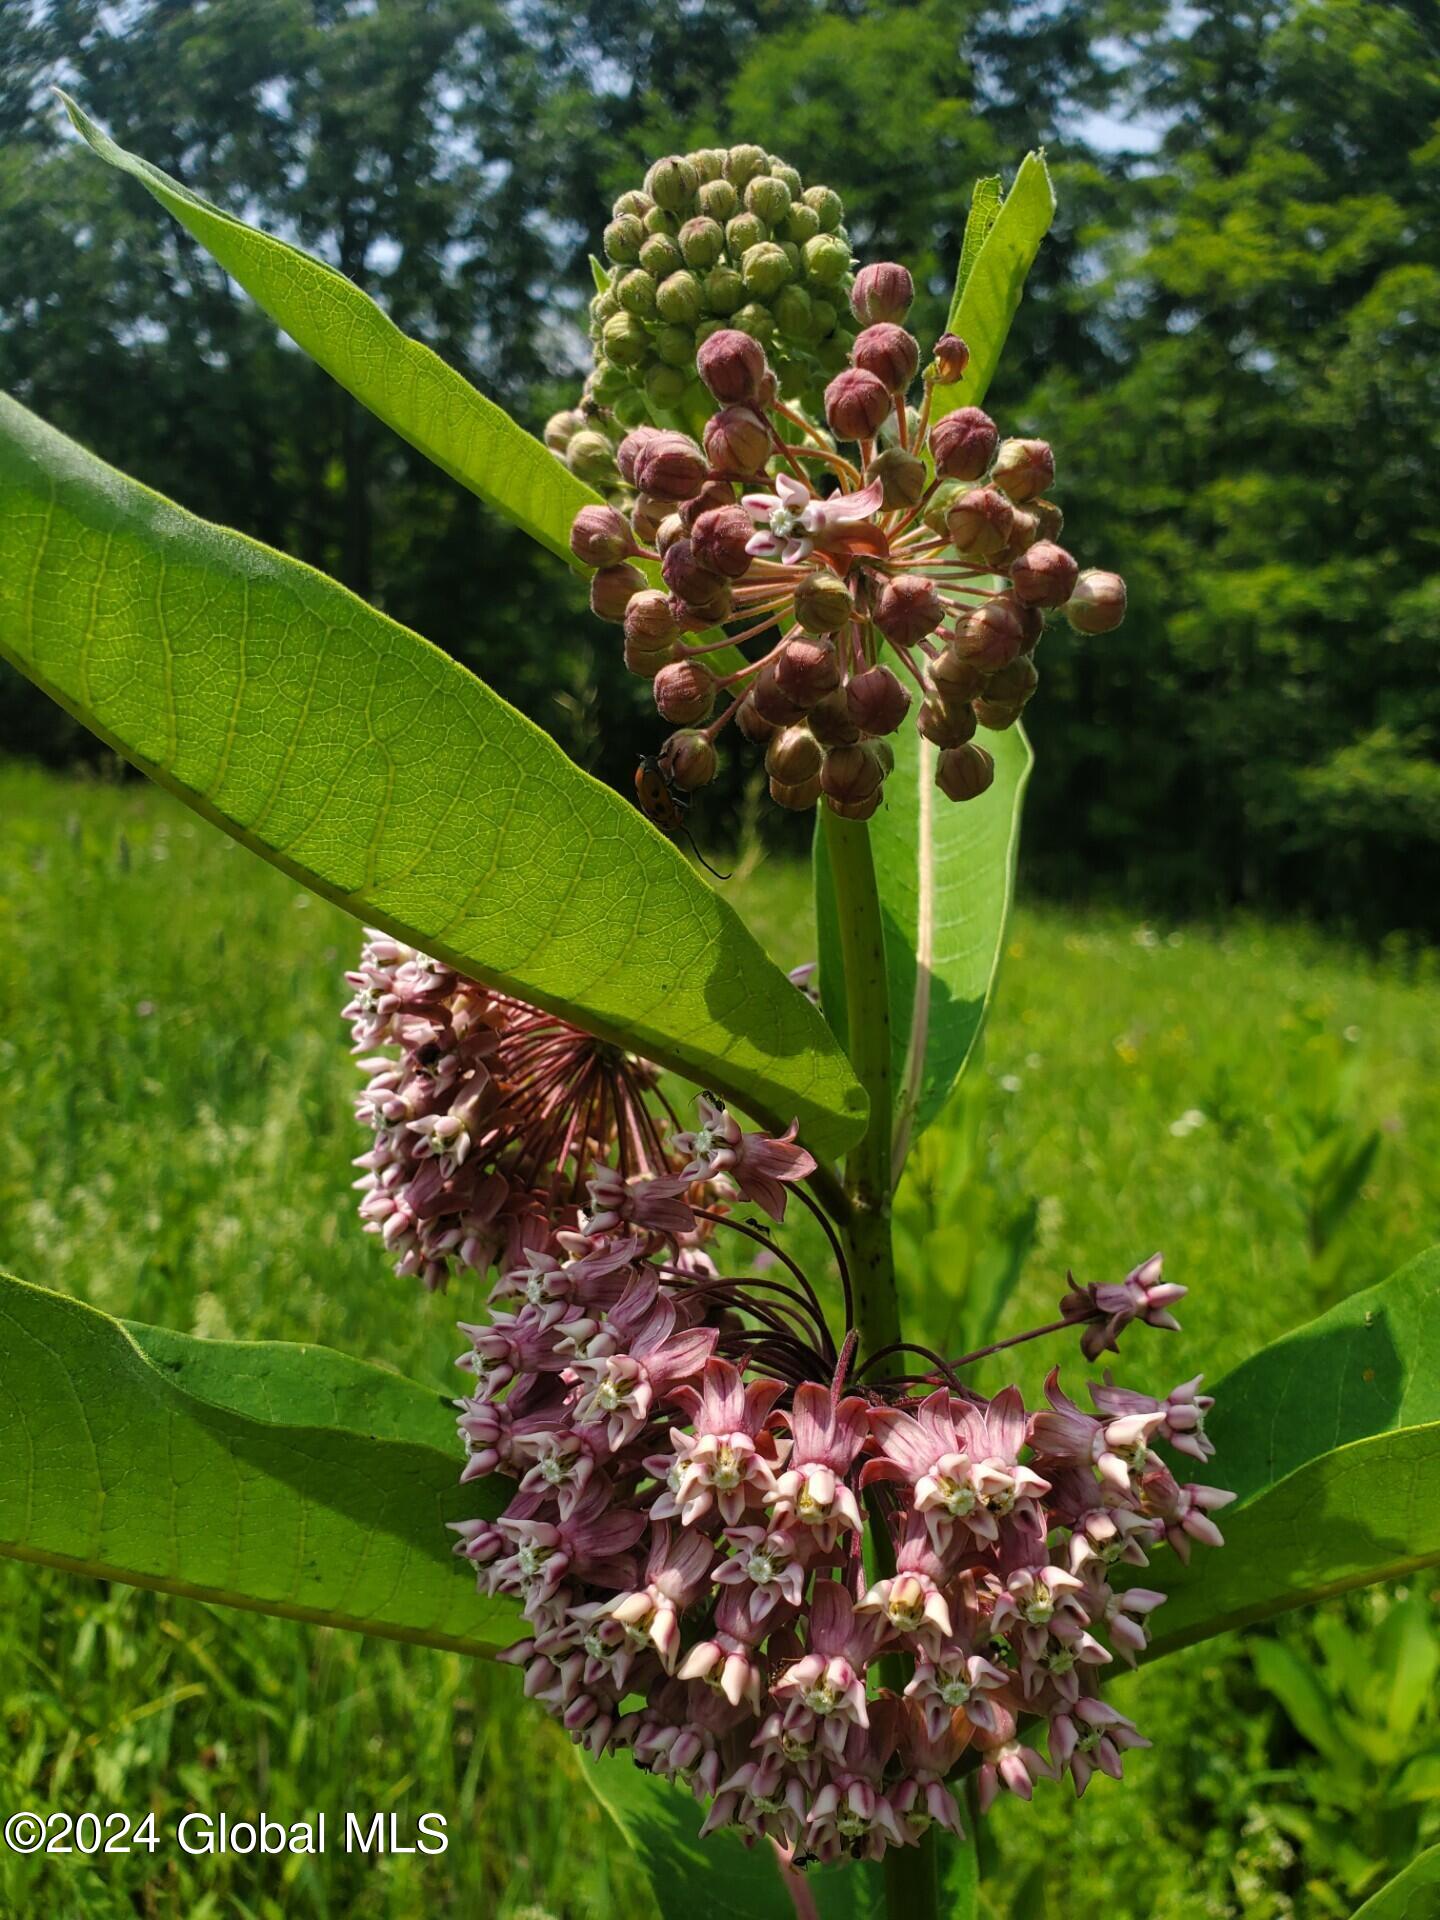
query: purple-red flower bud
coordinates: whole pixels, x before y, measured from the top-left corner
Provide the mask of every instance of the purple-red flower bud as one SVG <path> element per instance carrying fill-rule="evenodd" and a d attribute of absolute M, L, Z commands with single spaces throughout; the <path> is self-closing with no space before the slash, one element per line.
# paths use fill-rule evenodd
<path fill-rule="evenodd" d="M 846 685 L 845 695 L 848 714 L 857 727 L 865 734 L 883 736 L 894 732 L 904 720 L 911 704 L 909 692 L 890 668 L 882 663 L 853 676 Z"/>
<path fill-rule="evenodd" d="M 915 338 L 902 327 L 890 322 L 879 322 L 864 329 L 856 338 L 851 354 L 853 366 L 876 377 L 891 395 L 903 394 L 913 381 L 919 365 L 919 345 Z"/>
<path fill-rule="evenodd" d="M 788 696 L 777 683 L 773 663 L 761 668 L 750 691 L 749 698 L 757 717 L 774 727 L 787 727 L 804 718 L 804 709 Z"/>
<path fill-rule="evenodd" d="M 716 573 L 730 579 L 738 579 L 744 576 L 752 564 L 752 558 L 747 549 L 755 530 L 754 522 L 744 509 L 732 503 L 702 513 L 693 522 L 689 532 L 696 559 Z"/>
<path fill-rule="evenodd" d="M 923 738 L 943 749 L 961 746 L 973 737 L 977 724 L 975 715 L 970 705 L 952 705 L 933 697 L 923 701 L 917 717 L 917 729 Z"/>
<path fill-rule="evenodd" d="M 750 408 L 742 405 L 726 406 L 708 421 L 704 430 L 705 453 L 715 476 L 747 479 L 761 472 L 771 451 L 771 437 L 764 420 Z"/>
<path fill-rule="evenodd" d="M 795 811 L 808 811 L 816 805 L 820 795 L 820 778 L 817 774 L 806 781 L 792 786 L 781 782 L 772 776 L 769 781 L 769 791 L 772 799 L 778 804 Z"/>
<path fill-rule="evenodd" d="M 692 792 L 707 784 L 714 778 L 718 768 L 718 757 L 715 747 L 705 733 L 689 729 L 682 729 L 669 737 L 663 745 L 658 756 L 660 771 L 667 781 L 684 792 Z"/>
<path fill-rule="evenodd" d="M 995 459 L 992 481 L 1017 503 L 1026 502 L 1044 493 L 1055 478 L 1054 456 L 1049 444 L 1041 440 L 1009 439 L 1001 445 Z"/>
<path fill-rule="evenodd" d="M 641 491 L 674 502 L 689 499 L 699 492 L 707 477 L 706 458 L 699 447 L 686 435 L 668 432 L 657 435 L 642 447 L 634 463 L 636 483 Z"/>
<path fill-rule="evenodd" d="M 585 506 L 577 513 L 570 534 L 571 552 L 585 565 L 597 567 L 612 565 L 625 559 L 638 549 L 630 526 L 624 515 L 610 505 Z"/>
<path fill-rule="evenodd" d="M 994 760 L 986 749 L 972 742 L 942 750 L 938 758 L 936 772 L 936 784 L 951 801 L 966 801 L 977 797 L 989 788 L 994 778 Z"/>
<path fill-rule="evenodd" d="M 907 268 L 896 262 L 877 262 L 863 267 L 855 276 L 850 297 L 852 311 L 862 327 L 881 322 L 904 322 L 914 298 L 913 278 Z"/>
<path fill-rule="evenodd" d="M 669 545 L 662 559 L 661 570 L 666 583 L 679 598 L 690 606 L 699 608 L 708 605 L 725 583 L 719 574 L 703 562 L 696 553 L 691 539 L 682 537 Z"/>
<path fill-rule="evenodd" d="M 681 520 L 687 531 L 691 530 L 701 514 L 717 510 L 735 504 L 735 490 L 733 482 L 712 476 L 695 496 L 681 504 L 679 511 Z"/>
<path fill-rule="evenodd" d="M 828 695 L 811 709 L 806 717 L 809 728 L 821 745 L 828 748 L 856 743 L 860 736 L 860 729 L 850 714 L 847 686 Z"/>
<path fill-rule="evenodd" d="M 768 368 L 765 351 L 759 341 L 738 329 L 723 328 L 708 337 L 698 348 L 696 366 L 701 380 L 721 405 L 756 403 L 761 397 Z"/>
<path fill-rule="evenodd" d="M 1021 708 L 1019 704 L 998 702 L 980 698 L 972 704 L 979 725 L 991 731 L 1004 731 L 1016 724 L 1020 716 Z"/>
<path fill-rule="evenodd" d="M 616 464 L 622 478 L 628 485 L 637 486 L 636 467 L 640 454 L 650 442 L 660 437 L 660 430 L 646 425 L 635 428 L 622 439 L 615 455 Z"/>
<path fill-rule="evenodd" d="M 689 724 L 707 719 L 715 705 L 716 687 L 714 677 L 701 661 L 681 660 L 665 666 L 655 676 L 654 693 L 657 708 L 664 718 L 678 724 Z"/>
<path fill-rule="evenodd" d="M 781 692 L 798 707 L 807 711 L 840 685 L 840 669 L 833 643 L 824 639 L 796 638 L 784 643 L 773 664 L 774 681 Z"/>
<path fill-rule="evenodd" d="M 900 574 L 887 581 L 880 591 L 874 611 L 875 623 L 888 640 L 899 646 L 910 646 L 938 628 L 945 617 L 945 607 L 936 584 L 927 577 L 914 574 Z"/>
<path fill-rule="evenodd" d="M 985 473 L 995 455 L 998 442 L 998 430 L 993 421 L 979 407 L 961 407 L 935 421 L 929 429 L 928 442 L 937 473 L 941 477 L 969 481 L 977 479 Z"/>
<path fill-rule="evenodd" d="M 626 606 L 623 617 L 626 638 L 647 649 L 654 649 L 672 644 L 680 630 L 668 593 L 656 588 L 647 588 L 635 593 Z"/>
<path fill-rule="evenodd" d="M 940 385 L 952 385 L 958 383 L 969 364 L 970 351 L 966 342 L 955 333 L 945 332 L 936 343 L 934 357 Z"/>
<path fill-rule="evenodd" d="M 1087 634 L 1100 634 L 1114 630 L 1122 623 L 1126 610 L 1126 589 L 1124 580 L 1117 574 L 1096 569 L 1088 569 L 1080 574 L 1065 610 L 1067 619 L 1077 631 Z"/>
<path fill-rule="evenodd" d="M 982 698 L 988 704 L 1023 708 L 1033 696 L 1039 684 L 1039 672 L 1030 656 L 1022 652 L 1005 667 L 988 677 Z"/>
<path fill-rule="evenodd" d="M 630 600 L 647 584 L 643 575 L 632 565 L 621 563 L 601 568 L 591 577 L 590 604 L 593 612 L 602 619 L 618 623 L 622 621 Z"/>
<path fill-rule="evenodd" d="M 957 495 L 946 514 L 945 525 L 951 543 L 962 556 L 985 560 L 1002 551 L 1010 542 L 1015 510 L 1005 495 L 991 487 L 982 487 Z"/>
<path fill-rule="evenodd" d="M 776 733 L 769 743 L 765 758 L 766 771 L 772 778 L 788 788 L 801 785 L 820 773 L 823 758 L 822 749 L 805 725 L 791 725 Z"/>
<path fill-rule="evenodd" d="M 891 396 L 884 383 L 873 374 L 858 368 L 849 368 L 836 375 L 825 388 L 824 403 L 828 424 L 839 439 L 862 440 L 872 438 L 891 413 Z"/>
<path fill-rule="evenodd" d="M 1064 549 L 1050 542 L 1038 540 L 1015 560 L 1011 568 L 1011 585 L 1016 598 L 1024 605 L 1050 608 L 1062 606 L 1070 599 L 1078 580 L 1078 566 L 1073 557 Z"/>
<path fill-rule="evenodd" d="M 1040 538 L 1057 542 L 1064 526 L 1064 511 L 1053 501 L 1046 499 L 1036 499 L 1030 503 L 1030 510 L 1037 520 Z"/>
<path fill-rule="evenodd" d="M 853 804 L 863 801 L 876 792 L 883 782 L 885 770 L 882 761 L 866 743 L 833 748 L 826 753 L 820 773 L 821 787 L 827 798 L 843 804 Z"/>
<path fill-rule="evenodd" d="M 928 679 L 935 696 L 947 706 L 968 708 L 968 703 L 982 694 L 987 676 L 986 670 L 956 650 L 954 644 L 944 647 L 929 665 Z"/>
<path fill-rule="evenodd" d="M 757 710 L 751 695 L 746 694 L 736 711 L 736 723 L 743 735 L 754 744 L 766 745 L 777 730 L 776 724 L 762 716 Z"/>
<path fill-rule="evenodd" d="M 961 658 L 987 673 L 995 671 L 1009 663 L 1022 649 L 1023 631 L 1017 608 L 1007 598 L 997 597 L 976 608 L 956 631 L 951 645 Z"/>

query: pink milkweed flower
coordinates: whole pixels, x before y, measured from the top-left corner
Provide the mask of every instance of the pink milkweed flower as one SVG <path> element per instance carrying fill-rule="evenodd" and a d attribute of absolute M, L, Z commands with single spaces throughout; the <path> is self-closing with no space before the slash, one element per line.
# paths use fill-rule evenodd
<path fill-rule="evenodd" d="M 696 1642 L 676 1671 L 679 1679 L 701 1681 L 718 1689 L 732 1706 L 747 1704 L 753 1714 L 759 1715 L 765 1676 L 763 1665 L 754 1651 L 770 1630 L 766 1622 L 769 1606 L 753 1609 L 754 1594 L 730 1587 L 723 1593 L 716 1609 L 714 1636 Z"/>
<path fill-rule="evenodd" d="M 864 1675 L 876 1644 L 873 1629 L 856 1621 L 850 1595 L 834 1579 L 816 1582 L 808 1621 L 807 1653 L 784 1668 L 772 1684 L 772 1695 L 785 1702 L 784 1723 L 787 1731 L 816 1739 L 833 1755 L 841 1752 L 850 1726 L 869 1727 Z"/>
<path fill-rule="evenodd" d="M 914 1509 L 923 1515 L 937 1552 L 949 1552 L 958 1527 L 968 1532 L 978 1544 L 993 1545 L 999 1538 L 999 1520 L 1011 1515 L 1028 1524 L 1036 1501 L 1049 1490 L 1049 1483 L 1029 1467 L 1018 1463 L 1018 1453 L 1026 1438 L 1027 1417 L 1018 1390 L 1008 1387 L 983 1409 L 962 1401 L 941 1388 L 927 1398 L 914 1416 L 897 1409 L 873 1408 L 869 1420 L 883 1457 L 868 1462 L 862 1472 L 862 1486 L 886 1478 L 910 1483 L 914 1491 Z"/>
<path fill-rule="evenodd" d="M 899 1704 L 893 1695 L 881 1692 L 871 1703 L 868 1726 L 851 1726 L 837 1748 L 829 1776 L 810 1805 L 806 1841 L 808 1850 L 824 1864 L 847 1857 L 880 1858 L 888 1844 L 904 1845 L 913 1838 L 903 1825 L 885 1783 L 886 1771 L 899 1739 Z"/>
<path fill-rule="evenodd" d="M 647 1516 L 613 1504 L 613 1489 L 604 1474 L 594 1475 L 567 1519 L 555 1523 L 527 1518 L 517 1519 L 509 1511 L 496 1522 L 497 1528 L 515 1550 L 490 1568 L 491 1591 L 516 1593 L 528 1608 L 543 1609 L 556 1598 L 562 1584 L 571 1573 L 591 1584 L 611 1588 L 626 1586 L 634 1576 L 634 1562 L 626 1553 L 647 1530 Z"/>
<path fill-rule="evenodd" d="M 760 1525 L 727 1527 L 723 1539 L 733 1548 L 733 1556 L 716 1568 L 713 1577 L 718 1586 L 743 1586 L 750 1592 L 753 1617 L 758 1621 L 780 1603 L 796 1608 L 801 1605 L 807 1569 L 804 1553 L 805 1536 Z"/>
<path fill-rule="evenodd" d="M 1192 1540 L 1213 1547 L 1224 1546 L 1224 1536 L 1209 1516 L 1210 1512 L 1230 1504 L 1236 1497 L 1233 1492 L 1192 1483 L 1180 1486 L 1166 1468 L 1158 1467 L 1143 1476 L 1140 1486 L 1142 1501 L 1147 1510 L 1162 1521 L 1166 1539 L 1182 1560 L 1188 1563 Z"/>
<path fill-rule="evenodd" d="M 720 1783 L 717 1797 L 700 1831 L 702 1837 L 732 1823 L 757 1837 L 768 1837 L 788 1848 L 795 1849 L 808 1817 L 806 1785 L 797 1773 L 789 1769 L 781 1756 L 772 1752 L 760 1758 L 748 1758 Z"/>
<path fill-rule="evenodd" d="M 917 1647 L 933 1657 L 939 1654 L 942 1644 L 954 1638 L 950 1610 L 940 1584 L 946 1575 L 942 1561 L 932 1546 L 926 1527 L 912 1520 L 896 1554 L 896 1574 L 873 1583 L 856 1606 L 856 1614 L 868 1613 L 884 1619 L 892 1630 L 913 1640 Z"/>
<path fill-rule="evenodd" d="M 776 477 L 776 492 L 744 494 L 741 502 L 759 529 L 746 544 L 746 551 L 756 558 L 781 561 L 791 567 L 808 558 L 817 540 L 823 541 L 827 532 L 874 517 L 882 505 L 883 487 L 878 480 L 852 493 L 839 493 L 823 498 L 816 497 L 805 482 L 783 472 Z"/>
<path fill-rule="evenodd" d="M 1134 1587 L 1118 1592 L 1106 1592 L 1103 1607 L 1095 1622 L 1107 1631 L 1121 1658 L 1133 1666 L 1137 1655 L 1145 1650 L 1149 1642 L 1148 1615 L 1166 1601 L 1167 1595 L 1153 1590 Z"/>
<path fill-rule="evenodd" d="M 696 1223 L 693 1212 L 683 1197 L 691 1181 L 680 1175 L 651 1176 L 628 1179 L 612 1168 L 596 1168 L 587 1185 L 592 1209 L 583 1221 L 584 1231 L 593 1236 L 612 1232 L 624 1222 L 657 1233 L 679 1236 L 693 1231 Z"/>
<path fill-rule="evenodd" d="M 703 1094 L 697 1100 L 701 1125 L 693 1132 L 677 1134 L 672 1143 L 676 1152 L 688 1156 L 682 1178 L 708 1180 L 728 1174 L 745 1198 L 760 1206 L 776 1223 L 784 1221 L 787 1199 L 783 1184 L 806 1180 L 816 1169 L 815 1157 L 794 1143 L 799 1124 L 794 1121 L 782 1136 L 772 1137 L 759 1133 L 744 1133 L 726 1107 Z"/>
<path fill-rule="evenodd" d="M 1141 1567 L 1149 1564 L 1147 1551 L 1161 1539 L 1163 1530 L 1159 1520 L 1118 1504 L 1088 1508 L 1073 1519 L 1068 1551 L 1071 1573 L 1082 1573 L 1094 1564 L 1106 1568 L 1120 1562 Z"/>
<path fill-rule="evenodd" d="M 654 1401 L 703 1369 L 719 1337 L 716 1328 L 696 1328 L 675 1333 L 676 1305 L 668 1296 L 660 1296 L 628 1350 L 599 1357 L 575 1357 L 574 1367 L 583 1384 L 573 1413 L 577 1426 L 604 1423 L 607 1444 L 612 1452 L 621 1450 L 642 1431 L 650 1418 Z"/>
<path fill-rule="evenodd" d="M 1053 1780 L 1056 1776 L 1054 1767 L 1042 1757 L 1036 1749 L 1012 1738 L 992 1749 L 977 1773 L 977 1794 L 979 1810 L 987 1813 L 1003 1788 L 1027 1801 L 1032 1798 L 1034 1783 L 1042 1779 Z"/>
<path fill-rule="evenodd" d="M 938 1740 L 961 1714 L 966 1727 L 994 1733 L 1000 1729 L 995 1706 L 989 1697 L 1009 1686 L 1012 1676 L 982 1656 L 955 1645 L 942 1648 L 936 1655 L 920 1654 L 904 1695 L 924 1717 L 929 1736 Z"/>
<path fill-rule="evenodd" d="M 973 1730 L 962 1713 L 950 1713 L 937 1725 L 915 1702 L 908 1699 L 902 1703 L 899 1743 L 900 1758 L 908 1774 L 892 1789 L 891 1800 L 902 1820 L 909 1838 L 919 1841 L 931 1825 L 939 1825 L 960 1839 L 965 1836 L 956 1801 L 945 1781 L 972 1737 Z"/>
<path fill-rule="evenodd" d="M 1142 1393 L 1116 1387 L 1107 1369 L 1103 1386 L 1090 1385 L 1089 1390 L 1097 1410 L 1104 1416 L 1157 1413 L 1162 1417 L 1157 1437 L 1202 1463 L 1214 1456 L 1215 1448 L 1205 1431 L 1205 1418 L 1214 1406 L 1213 1396 L 1199 1392 L 1204 1376 L 1198 1375 L 1174 1388 L 1163 1401 Z"/>
<path fill-rule="evenodd" d="M 1067 1467 L 1093 1467 L 1103 1481 L 1124 1494 L 1154 1459 L 1148 1444 L 1165 1423 L 1164 1409 L 1125 1413 L 1100 1421 L 1086 1414 L 1060 1390 L 1058 1367 L 1047 1376 L 1045 1388 L 1051 1410 L 1037 1412 L 1031 1424 L 1031 1445 L 1040 1464 Z"/>
<path fill-rule="evenodd" d="M 867 1403 L 857 1397 L 837 1400 L 828 1389 L 812 1382 L 797 1387 L 792 1408 L 785 1416 L 794 1443 L 784 1472 L 778 1477 L 771 1500 L 773 1525 L 783 1527 L 792 1521 L 809 1530 L 819 1550 L 831 1552 L 842 1529 L 860 1532 L 863 1524 L 854 1493 L 843 1480 L 868 1437 Z"/>
<path fill-rule="evenodd" d="M 1114 1656 L 1089 1632 L 1089 1618 L 1084 1583 L 1058 1566 L 1020 1569 L 1010 1575 L 996 1596 L 991 1618 L 992 1632 L 1012 1634 L 1020 1653 L 1020 1679 L 1029 1693 L 1043 1676 L 1050 1679 L 1063 1699 L 1075 1698 L 1080 1688 L 1075 1666 L 1109 1664 Z"/>
<path fill-rule="evenodd" d="M 1122 1775 L 1121 1752 L 1129 1748 L 1148 1748 L 1152 1742 L 1140 1735 L 1130 1720 L 1101 1699 L 1086 1696 L 1073 1704 L 1068 1710 L 1055 1716 L 1050 1723 L 1049 1745 L 1052 1758 L 1061 1772 L 1069 1771 L 1078 1797 L 1082 1796 L 1095 1769 L 1118 1780 Z"/>
<path fill-rule="evenodd" d="M 749 1504 L 760 1502 L 776 1485 L 770 1458 L 756 1443 L 783 1384 L 767 1378 L 745 1383 L 735 1366 L 714 1356 L 705 1365 L 699 1390 L 686 1386 L 676 1387 L 670 1397 L 694 1426 L 693 1434 L 672 1428 L 673 1457 L 659 1456 L 646 1462 L 647 1469 L 666 1482 L 664 1489 L 650 1510 L 655 1520 L 677 1517 L 688 1527 L 716 1507 L 727 1526 L 739 1522 Z"/>
<path fill-rule="evenodd" d="M 1168 1310 L 1189 1292 L 1183 1285 L 1163 1281 L 1163 1257 L 1158 1253 L 1139 1265 L 1119 1285 L 1092 1285 L 1080 1288 L 1073 1284 L 1061 1302 L 1062 1312 L 1076 1321 L 1088 1314 L 1090 1322 L 1081 1333 L 1081 1350 L 1086 1359 L 1093 1361 L 1106 1351 L 1118 1351 L 1118 1335 L 1134 1321 L 1179 1332 L 1179 1323 Z"/>
<path fill-rule="evenodd" d="M 667 1672 L 673 1672 L 680 1645 L 679 1617 L 703 1592 L 714 1555 L 712 1543 L 698 1531 L 679 1531 L 662 1522 L 653 1529 L 645 1571 L 645 1585 L 608 1602 L 608 1611 L 626 1630 L 634 1644 L 654 1646 Z"/>

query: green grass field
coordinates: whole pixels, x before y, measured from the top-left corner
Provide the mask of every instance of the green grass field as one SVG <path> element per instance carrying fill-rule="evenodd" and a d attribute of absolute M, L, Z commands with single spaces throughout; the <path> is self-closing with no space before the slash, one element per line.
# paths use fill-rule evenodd
<path fill-rule="evenodd" d="M 318 1340 L 447 1383 L 467 1300 L 419 1297 L 351 1219 L 352 1070 L 338 1013 L 356 927 L 145 786 L 104 787 L 0 768 L 0 1266 L 122 1314 L 216 1337 Z M 1404 951 L 1365 957 L 1297 928 L 1149 926 L 1116 914 L 1024 909 L 1016 916 L 976 1091 L 926 1153 L 927 1179 L 952 1195 L 923 1226 L 936 1264 L 922 1303 L 932 1324 L 950 1318 L 982 1224 L 1013 1249 L 1020 1276 L 1000 1330 L 1049 1312 L 1069 1266 L 1086 1279 L 1117 1277 L 1158 1245 L 1188 1287 L 1184 1336 L 1143 1354 L 1162 1388 L 1202 1368 L 1214 1377 L 1245 1353 L 1440 1238 L 1440 989 L 1431 960 Z M 170 1851 L 36 1869 L 0 1852 L 0 1911 L 87 1915 L 288 1916 L 553 1915 L 572 1920 L 649 1914 L 647 1895 L 623 1848 L 583 1788 L 564 1737 L 519 1698 L 517 1676 L 431 1653 L 0 1564 L 0 1795 L 8 1806 L 156 1810 L 163 1826 L 187 1806 L 290 1818 L 352 1806 L 447 1814 L 453 1843 L 439 1860 L 187 1860 Z M 1130 1688 L 1164 1743 L 1136 1760 L 1124 1790 L 1101 1782 L 1078 1810 L 1049 1788 L 1035 1810 L 1008 1810 L 989 1839 L 1003 1886 L 1040 1888 L 1030 1909 L 997 1892 L 993 1912 L 1045 1914 L 1045 1876 L 1075 1871 L 1068 1913 L 1282 1916 L 1347 1910 L 1248 1893 L 1231 1865 L 1263 1793 L 1251 1733 L 1216 1725 L 1215 1696 L 1246 1699 L 1247 1656 L 1223 1642 L 1168 1662 Z M 735 895 L 780 960 L 808 954 L 807 879 L 797 868 L 760 865 Z M 1175 1892 L 1117 1907 L 1104 1876 L 1140 1844 Z M 1276 1886 L 1305 1885 L 1304 1859 L 1275 1867 Z"/>

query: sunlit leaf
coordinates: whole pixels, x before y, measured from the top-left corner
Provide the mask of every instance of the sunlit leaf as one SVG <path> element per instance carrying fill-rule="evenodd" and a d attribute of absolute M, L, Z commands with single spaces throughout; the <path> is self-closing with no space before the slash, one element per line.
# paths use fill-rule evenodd
<path fill-rule="evenodd" d="M 1440 1845 L 1429 1849 L 1415 1858 L 1405 1869 L 1370 1898 L 1353 1916 L 1353 1920 L 1433 1920 L 1440 1911 Z"/>
<path fill-rule="evenodd" d="M 936 418 L 962 405 L 979 403 L 990 385 L 1022 295 L 1025 280 L 1056 212 L 1056 198 L 1042 153 L 1028 154 L 997 213 L 988 194 L 980 200 L 980 218 L 989 227 L 966 273 L 964 252 L 947 326 L 966 341 L 971 353 L 967 369 L 958 383 L 936 389 L 932 412 Z"/>

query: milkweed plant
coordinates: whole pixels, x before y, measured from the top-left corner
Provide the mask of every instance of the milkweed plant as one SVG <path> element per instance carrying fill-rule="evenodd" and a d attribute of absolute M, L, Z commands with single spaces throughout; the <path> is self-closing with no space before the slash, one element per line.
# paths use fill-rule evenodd
<path fill-rule="evenodd" d="M 1042 157 L 975 189 L 946 330 L 923 343 L 907 327 L 915 286 L 902 262 L 855 259 L 840 197 L 754 144 L 663 157 L 613 206 L 589 312 L 593 364 L 576 399 L 534 439 L 329 267 L 248 226 L 115 144 L 66 101 L 97 154 L 141 183 L 306 352 L 390 426 L 586 579 L 610 669 L 650 681 L 659 720 L 636 730 L 637 793 L 611 793 L 461 667 L 316 572 L 165 502 L 6 400 L 0 413 L 0 651 L 100 736 L 226 831 L 365 923 L 344 1009 L 361 1074 L 358 1218 L 427 1312 L 459 1309 L 462 1387 L 447 1398 L 355 1358 L 302 1347 L 218 1347 L 108 1318 L 22 1280 L 5 1280 L 1 1369 L 16 1472 L 0 1497 L 0 1549 L 24 1559 L 500 1659 L 577 1744 L 580 1768 L 647 1868 L 663 1914 L 689 1912 L 702 1874 L 737 1914 L 974 1913 L 977 1827 L 996 1798 L 1117 1781 L 1146 1734 L 1112 1698 L 1115 1676 L 1202 1637 L 1440 1558 L 1435 1371 L 1416 1335 L 1440 1292 L 1433 1256 L 1256 1356 L 1210 1392 L 1174 1337 L 1187 1285 L 1144 1250 L 1129 1274 L 1058 1276 L 1051 1319 L 960 1353 L 901 1323 L 890 1209 L 910 1152 L 973 1058 L 1003 941 L 1029 750 L 1020 726 L 1054 622 L 1103 656 L 1126 613 L 1123 579 L 1063 545 L 1063 450 L 1000 429 L 981 404 L 1055 202 Z M 765 956 L 726 889 L 691 864 L 687 817 L 728 754 L 761 757 L 775 804 L 815 815 L 817 965 L 790 978 Z M 1038 1400 L 1006 1373 L 1010 1352 L 1040 1340 L 1050 1361 Z M 84 1406 L 85 1446 L 53 1414 Z"/>

